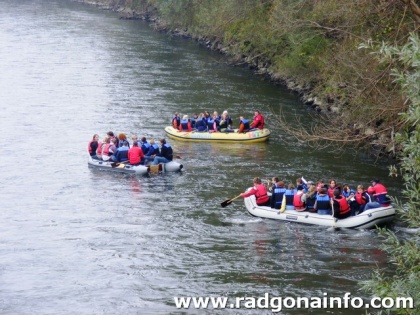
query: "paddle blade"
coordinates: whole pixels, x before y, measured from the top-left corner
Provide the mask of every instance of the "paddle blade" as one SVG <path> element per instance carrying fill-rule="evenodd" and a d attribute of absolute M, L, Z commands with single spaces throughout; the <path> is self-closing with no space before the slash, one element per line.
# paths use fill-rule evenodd
<path fill-rule="evenodd" d="M 279 210 L 281 213 L 285 211 L 286 209 L 286 197 L 287 196 L 283 195 L 282 204 L 280 210 Z"/>
<path fill-rule="evenodd" d="M 221 204 L 222 207 L 225 207 L 232 203 L 232 201 L 233 200 L 229 199 L 227 200 L 226 200 L 223 202 Z"/>

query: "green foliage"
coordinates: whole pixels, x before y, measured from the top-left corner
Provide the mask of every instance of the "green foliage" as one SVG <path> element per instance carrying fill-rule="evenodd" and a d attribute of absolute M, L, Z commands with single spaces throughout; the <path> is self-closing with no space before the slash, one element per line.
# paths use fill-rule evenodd
<path fill-rule="evenodd" d="M 373 279 L 364 283 L 364 288 L 374 294 L 384 297 L 411 296 L 417 303 L 420 299 L 420 191 L 420 92 L 420 40 L 416 34 L 411 34 L 407 43 L 401 47 L 383 44 L 380 50 L 379 58 L 381 62 L 394 65 L 392 72 L 395 82 L 401 86 L 404 99 L 409 103 L 408 110 L 400 114 L 406 123 L 406 127 L 396 136 L 396 142 L 401 145 L 402 151 L 400 155 L 401 171 L 405 184 L 402 193 L 407 200 L 404 204 L 396 201 L 396 208 L 403 222 L 409 227 L 414 229 L 414 233 L 408 238 L 398 237 L 391 231 L 379 230 L 386 241 L 383 248 L 388 253 L 396 267 L 396 273 L 392 276 L 385 276 L 378 271 Z M 414 310 L 394 310 L 396 314 L 419 314 Z"/>

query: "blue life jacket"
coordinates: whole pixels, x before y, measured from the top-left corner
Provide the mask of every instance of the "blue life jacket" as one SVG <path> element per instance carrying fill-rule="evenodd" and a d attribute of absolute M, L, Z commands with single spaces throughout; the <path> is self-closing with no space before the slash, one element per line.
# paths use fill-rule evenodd
<path fill-rule="evenodd" d="M 244 131 L 246 131 L 250 129 L 250 125 L 248 120 L 246 119 L 242 119 L 241 121 L 244 125 Z"/>
<path fill-rule="evenodd" d="M 209 131 L 212 130 L 214 130 L 214 120 L 211 118 L 210 117 L 207 121 L 207 126 Z"/>
<path fill-rule="evenodd" d="M 202 131 L 206 130 L 207 124 L 206 120 L 203 118 L 198 118 L 196 122 L 195 128 L 196 127 L 198 131 Z"/>
<path fill-rule="evenodd" d="M 349 192 L 345 192 L 343 189 L 342 194 L 345 198 L 347 198 L 351 195 L 350 194 L 354 193 L 352 194 L 356 195 L 356 192 L 353 190 L 351 188 Z"/>
<path fill-rule="evenodd" d="M 283 196 L 285 194 L 286 190 L 286 188 L 282 187 L 276 187 L 273 191 L 273 196 L 272 194 L 273 201 L 272 205 L 277 209 L 280 209 L 282 204 Z"/>
<path fill-rule="evenodd" d="M 331 210 L 330 198 L 328 194 L 327 194 L 324 196 L 317 195 L 316 201 L 317 203 L 317 210 Z"/>
<path fill-rule="evenodd" d="M 184 130 L 188 130 L 188 124 L 189 120 L 188 119 L 185 119 L 181 120 L 181 127 L 182 125 L 181 129 Z"/>
<path fill-rule="evenodd" d="M 141 144 L 141 148 L 144 154 L 146 154 L 148 151 L 150 147 L 150 144 L 146 141 L 147 142 L 142 142 Z"/>
<path fill-rule="evenodd" d="M 170 145 L 166 143 L 163 146 L 162 144 L 161 155 L 161 156 L 165 157 L 167 160 L 172 161 L 173 157 L 173 151 Z"/>
<path fill-rule="evenodd" d="M 127 146 L 123 146 L 118 148 L 115 154 L 115 156 L 118 162 L 128 161 L 128 151 L 129 150 Z"/>
<path fill-rule="evenodd" d="M 146 154 L 145 152 L 145 156 L 151 156 L 157 154 L 155 155 L 159 155 L 159 146 L 155 143 L 152 145 L 150 145 L 148 150 Z"/>
<path fill-rule="evenodd" d="M 292 190 L 286 189 L 284 194 L 286 197 L 286 205 L 293 206 L 293 201 L 295 193 L 295 190 Z"/>
<path fill-rule="evenodd" d="M 190 120 L 191 126 L 191 128 L 195 128 L 196 124 L 196 119 L 195 118 L 191 118 Z"/>
<path fill-rule="evenodd" d="M 314 209 L 314 205 L 317 199 L 317 194 L 313 194 L 312 196 L 306 198 L 305 203 L 308 210 L 310 210 Z"/>
<path fill-rule="evenodd" d="M 180 124 L 180 122 L 181 120 L 179 116 L 173 116 L 172 123 L 172 125 L 174 125 L 174 121 L 176 121 L 178 128 Z"/>

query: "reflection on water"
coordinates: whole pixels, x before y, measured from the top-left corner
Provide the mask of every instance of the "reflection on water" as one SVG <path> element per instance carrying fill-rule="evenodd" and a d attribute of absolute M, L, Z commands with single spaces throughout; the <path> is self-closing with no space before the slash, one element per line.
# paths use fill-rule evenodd
<path fill-rule="evenodd" d="M 175 111 L 189 114 L 206 110 L 228 110 L 233 117 L 241 115 L 251 118 L 255 108 L 269 114 L 270 107 L 284 108 L 286 112 L 306 115 L 306 109 L 288 92 L 255 77 L 246 69 L 227 67 L 223 57 L 201 48 L 195 43 L 153 32 L 144 22 L 119 20 L 116 15 L 72 2 L 52 0 L 26 1 L 1 0 L 0 35 L 3 44 L 0 53 L 0 131 L 3 136 L 3 147 L 2 192 L 0 255 L 0 314 L 175 314 L 173 296 L 263 296 L 265 292 L 277 296 L 322 296 L 323 292 L 340 297 L 346 291 L 357 293 L 359 281 L 368 278 L 373 267 L 387 265 L 385 255 L 378 249 L 380 244 L 372 231 L 337 231 L 252 217 L 246 213 L 241 199 L 235 200 L 229 207 L 221 208 L 219 203 L 237 195 L 251 185 L 253 177 L 270 178 L 274 176 L 292 180 L 304 174 L 306 179 L 334 178 L 341 183 L 368 183 L 373 176 L 383 179 L 392 193 L 397 193 L 400 182 L 386 182 L 387 166 L 349 153 L 335 160 L 329 152 L 315 152 L 285 135 L 280 135 L 268 114 L 267 124 L 273 135 L 267 143 L 251 144 L 221 144 L 184 142 L 168 140 L 186 168 L 182 173 L 140 177 L 96 171 L 87 167 L 86 144 L 95 132 L 102 138 L 108 130 L 120 131 L 157 140 L 165 136 L 164 129 Z M 203 314 L 237 314 L 238 310 L 201 310 Z M 337 310 L 336 314 L 355 314 L 354 310 Z M 312 314 L 325 314 L 314 309 Z M 244 314 L 256 314 L 242 309 Z"/>

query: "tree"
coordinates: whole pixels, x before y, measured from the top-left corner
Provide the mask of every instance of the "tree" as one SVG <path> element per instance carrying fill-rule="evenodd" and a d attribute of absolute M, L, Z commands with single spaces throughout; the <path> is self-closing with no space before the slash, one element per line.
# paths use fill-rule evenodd
<path fill-rule="evenodd" d="M 400 170 L 405 183 L 402 193 L 406 200 L 402 203 L 396 199 L 395 206 L 402 222 L 408 226 L 411 232 L 408 237 L 400 236 L 390 230 L 380 229 L 380 235 L 385 238 L 383 249 L 389 254 L 391 261 L 396 267 L 395 274 L 388 276 L 377 270 L 373 279 L 364 283 L 363 288 L 375 295 L 382 297 L 412 297 L 415 302 L 420 300 L 420 185 L 420 73 L 420 41 L 418 36 L 412 32 L 407 43 L 401 47 L 382 44 L 377 55 L 381 63 L 386 63 L 394 65 L 391 72 L 395 82 L 401 86 L 404 100 L 408 105 L 407 111 L 400 114 L 405 123 L 405 128 L 395 136 L 395 141 L 403 148 L 399 155 L 401 163 Z M 418 310 L 399 309 L 391 311 L 397 314 L 418 314 Z M 392 174 L 397 176 L 396 167 L 391 167 Z M 375 49 L 374 45 L 370 44 L 361 47 Z"/>

